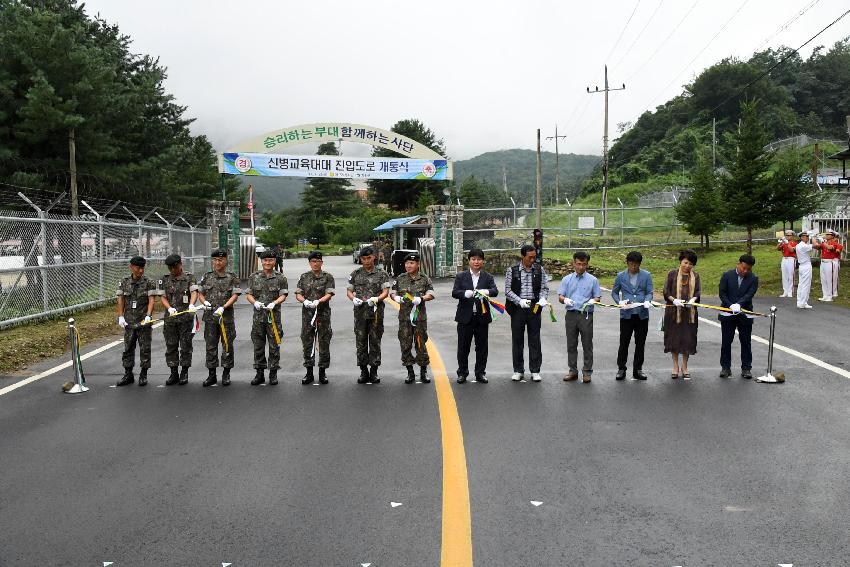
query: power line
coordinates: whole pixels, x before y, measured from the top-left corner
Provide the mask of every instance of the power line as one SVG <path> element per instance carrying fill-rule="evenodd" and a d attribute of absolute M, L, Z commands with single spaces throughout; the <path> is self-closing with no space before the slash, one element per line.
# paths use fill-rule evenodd
<path fill-rule="evenodd" d="M 654 18 L 664 1 L 665 0 L 660 0 L 658 4 L 653 12 L 628 49 L 624 51 L 622 56 L 619 59 L 611 68 L 617 68 L 617 67 L 629 53 L 631 53 L 635 45 Z"/>
<path fill-rule="evenodd" d="M 766 76 L 775 69 L 781 65 L 800 50 L 850 13 L 850 10 L 847 10 L 832 22 L 822 29 L 808 40 L 788 54 L 757 77 L 745 85 L 736 92 L 711 109 L 711 114 L 719 108 L 734 98 L 739 96 L 751 86 Z"/>
<path fill-rule="evenodd" d="M 670 87 L 685 71 L 689 69 L 694 62 L 698 59 L 713 42 L 726 28 L 731 22 L 749 2 L 749 0 L 744 0 L 738 8 L 733 14 L 714 35 L 682 70 L 674 76 L 670 82 L 656 95 L 650 100 L 650 105 Z"/>
<path fill-rule="evenodd" d="M 813 7 L 821 1 L 819 0 L 812 0 L 807 6 L 780 27 L 777 31 L 760 43 L 753 51 L 757 52 L 767 43 L 789 27 Z"/>
<path fill-rule="evenodd" d="M 694 2 L 682 18 L 673 28 L 666 38 L 663 40 L 653 52 L 626 80 L 629 81 L 643 69 L 649 62 L 653 60 L 655 56 L 680 27 L 685 20 L 691 13 L 699 2 L 701 0 L 695 0 Z"/>
<path fill-rule="evenodd" d="M 623 36 L 637 9 L 640 4 L 641 0 L 638 0 L 631 14 L 625 24 L 617 40 L 608 55 L 606 56 L 605 61 L 607 62 L 616 49 Z"/>

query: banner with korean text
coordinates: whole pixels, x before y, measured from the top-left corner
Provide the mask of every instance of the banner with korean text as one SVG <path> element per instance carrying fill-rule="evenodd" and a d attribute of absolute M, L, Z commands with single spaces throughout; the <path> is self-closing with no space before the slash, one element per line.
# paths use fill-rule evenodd
<path fill-rule="evenodd" d="M 306 156 L 253 153 L 223 153 L 223 173 L 237 175 L 341 178 L 350 179 L 394 179 L 447 180 L 448 160 L 370 157 L 352 157 L 325 155 Z"/>

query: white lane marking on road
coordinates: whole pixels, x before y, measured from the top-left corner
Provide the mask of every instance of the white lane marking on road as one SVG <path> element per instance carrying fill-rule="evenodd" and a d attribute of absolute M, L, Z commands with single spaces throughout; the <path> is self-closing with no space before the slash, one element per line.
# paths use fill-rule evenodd
<path fill-rule="evenodd" d="M 530 501 L 530 502 L 533 506 L 538 507 L 544 502 L 540 501 Z"/>
<path fill-rule="evenodd" d="M 45 371 L 25 379 L 4 388 L 0 389 L 0 396 L 7 394 L 19 388 L 68 368 L 72 366 L 72 362 L 69 361 L 58 365 Z M 120 344 L 123 344 L 123 338 L 122 340 L 114 341 L 85 354 L 80 356 L 81 361 L 86 360 Z M 152 328 L 156 328 L 164 324 L 161 322 L 154 325 Z"/>
<path fill-rule="evenodd" d="M 793 564 L 791 563 L 787 563 L 789 564 L 778 564 L 778 567 L 793 567 Z"/>
<path fill-rule="evenodd" d="M 373 564 L 369 563 L 361 563 L 361 567 L 369 567 Z"/>
<path fill-rule="evenodd" d="M 166 386 L 163 384 L 156 386 L 158 388 L 163 388 Z"/>
<path fill-rule="evenodd" d="M 796 357 L 837 374 L 842 377 L 850 379 L 850 371 L 837 367 L 819 359 L 780 344 L 774 342 L 774 348 Z M 752 340 L 768 346 L 769 341 L 759 336 L 753 335 Z M 699 320 L 716 327 L 720 327 L 719 323 L 700 317 Z"/>
<path fill-rule="evenodd" d="M 724 506 L 724 511 L 731 512 L 747 512 L 752 511 L 752 508 L 748 507 L 737 506 L 731 505 L 726 505 L 728 506 Z"/>
<path fill-rule="evenodd" d="M 402 506 L 402 503 L 398 502 L 392 502 L 391 500 L 390 504 L 392 508 L 396 508 L 397 507 Z"/>
<path fill-rule="evenodd" d="M 102 567 L 107 567 L 114 564 L 113 563 L 113 562 L 108 561 L 104 561 Z"/>
<path fill-rule="evenodd" d="M 222 565 L 222 567 L 229 567 L 233 564 L 228 562 L 223 562 Z"/>

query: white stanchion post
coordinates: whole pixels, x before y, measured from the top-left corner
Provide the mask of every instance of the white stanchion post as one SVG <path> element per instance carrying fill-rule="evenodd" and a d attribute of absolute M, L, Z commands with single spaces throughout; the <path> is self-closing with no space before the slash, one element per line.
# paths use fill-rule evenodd
<path fill-rule="evenodd" d="M 766 375 L 755 378 L 757 382 L 773 383 L 780 382 L 784 382 L 785 377 L 783 372 L 773 373 L 773 360 L 775 333 L 776 316 L 777 308 L 776 306 L 771 306 L 770 311 L 770 326 L 768 344 L 768 359 Z"/>

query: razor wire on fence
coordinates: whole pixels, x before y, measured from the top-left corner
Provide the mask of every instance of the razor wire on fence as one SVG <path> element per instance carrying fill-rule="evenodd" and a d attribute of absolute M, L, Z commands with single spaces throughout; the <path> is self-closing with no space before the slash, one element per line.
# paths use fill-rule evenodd
<path fill-rule="evenodd" d="M 117 202 L 104 209 L 98 210 L 84 200 L 80 201 L 80 216 L 52 213 L 54 203 L 41 206 L 20 191 L 16 197 L 30 208 L 11 210 L 6 202 L 0 212 L 0 329 L 27 321 L 58 315 L 108 302 L 114 298 L 119 281 L 128 274 L 128 262 L 134 256 L 143 256 L 148 261 L 145 270 L 148 277 L 157 281 L 168 271 L 163 262 L 173 252 L 182 256 L 185 271 L 199 274 L 207 269 L 211 239 L 209 227 L 201 228 L 197 219 L 192 223 L 185 218 L 150 208 L 135 209 Z M 125 217 L 112 216 L 115 210 L 121 210 Z"/>

